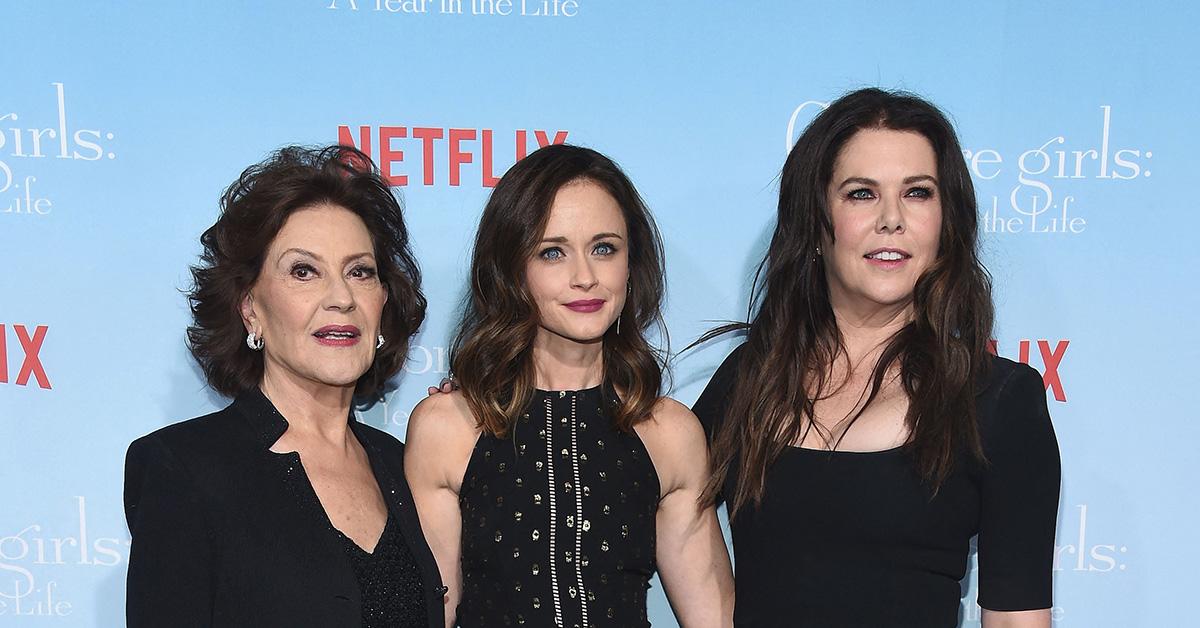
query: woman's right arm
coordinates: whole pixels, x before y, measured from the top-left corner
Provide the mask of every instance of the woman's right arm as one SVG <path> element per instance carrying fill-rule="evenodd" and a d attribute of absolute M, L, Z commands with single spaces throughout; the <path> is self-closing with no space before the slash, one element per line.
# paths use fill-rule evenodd
<path fill-rule="evenodd" d="M 436 560 L 443 583 L 447 587 L 445 615 L 447 628 L 455 626 L 457 608 L 462 592 L 461 565 L 461 514 L 459 506 L 459 493 L 463 476 L 478 434 L 460 393 L 435 394 L 425 399 L 414 409 L 409 418 L 405 446 L 405 476 L 412 492 L 424 535 Z"/>
<path fill-rule="evenodd" d="M 199 494 L 190 476 L 165 444 L 154 434 L 131 443 L 126 459 L 124 499 L 127 523 L 132 537 L 127 583 L 126 615 L 128 628 L 171 626 L 176 627 L 204 627 L 212 625 L 212 541 L 199 500 Z"/>

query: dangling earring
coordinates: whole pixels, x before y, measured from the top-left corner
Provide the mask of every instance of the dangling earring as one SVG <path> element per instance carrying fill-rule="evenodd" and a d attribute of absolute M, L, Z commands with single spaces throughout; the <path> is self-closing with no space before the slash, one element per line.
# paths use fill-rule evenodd
<path fill-rule="evenodd" d="M 813 262 L 817 262 L 822 255 L 822 252 L 820 246 L 817 246 L 815 250 L 815 254 L 812 259 Z"/>
<path fill-rule="evenodd" d="M 620 313 L 616 322 L 616 335 L 620 335 L 620 326 L 622 314 L 621 316 Z"/>
<path fill-rule="evenodd" d="M 376 349 L 382 348 L 386 342 L 384 336 L 380 333 L 377 337 Z"/>
<path fill-rule="evenodd" d="M 249 348 L 256 351 L 263 349 L 265 343 L 262 337 L 257 336 L 255 331 L 250 331 L 246 338 L 246 343 Z"/>

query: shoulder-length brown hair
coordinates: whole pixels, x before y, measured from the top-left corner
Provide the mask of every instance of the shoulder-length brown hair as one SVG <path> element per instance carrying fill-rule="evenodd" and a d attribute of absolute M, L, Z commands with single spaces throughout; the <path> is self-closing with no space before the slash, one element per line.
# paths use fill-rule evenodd
<path fill-rule="evenodd" d="M 379 278 L 388 295 L 382 314 L 381 332 L 389 342 L 376 352 L 374 362 L 358 380 L 354 394 L 361 403 L 379 399 L 388 379 L 397 373 L 406 360 L 409 338 L 417 331 L 425 316 L 426 300 L 420 290 L 420 272 L 409 246 L 409 240 L 400 205 L 368 156 L 352 147 L 338 145 L 321 148 L 290 146 L 274 152 L 265 160 L 246 169 L 221 197 L 219 219 L 202 234 L 200 263 L 192 267 L 193 285 L 188 297 L 194 323 L 187 329 L 188 348 L 203 370 L 211 388 L 228 397 L 259 385 L 263 375 L 263 354 L 248 347 L 239 305 L 259 276 L 269 246 L 289 216 L 297 210 L 323 204 L 335 205 L 353 212 L 365 223 L 373 244 Z"/>
<path fill-rule="evenodd" d="M 793 147 L 782 170 L 777 222 L 768 252 L 759 267 L 748 322 L 718 327 L 700 340 L 743 329 L 747 336 L 723 422 L 715 435 L 711 454 L 714 473 L 705 495 L 714 500 L 729 473 L 736 472 L 736 489 L 728 496 L 733 515 L 748 504 L 761 505 L 766 475 L 786 446 L 801 441 L 812 424 L 803 418 L 813 416 L 814 401 L 827 391 L 826 370 L 846 350 L 830 302 L 825 270 L 816 249 L 824 238 L 835 239 L 827 203 L 827 191 L 836 158 L 846 142 L 859 130 L 876 128 L 918 132 L 930 142 L 936 155 L 942 212 L 939 253 L 932 266 L 917 280 L 913 296 L 914 319 L 891 338 L 874 368 L 865 408 L 876 398 L 888 369 L 898 363 L 902 385 L 910 401 L 905 419 L 911 435 L 905 446 L 913 456 L 918 471 L 935 492 L 950 472 L 960 451 L 983 461 L 975 407 L 976 388 L 988 364 L 986 353 L 993 322 L 990 279 L 977 254 L 977 208 L 973 186 L 952 125 L 934 105 L 912 94 L 864 88 L 839 98 L 813 120 Z M 847 422 L 847 429 L 862 414 L 861 410 Z"/>
<path fill-rule="evenodd" d="M 606 398 L 621 397 L 606 409 L 617 428 L 625 430 L 649 416 L 660 391 L 663 368 L 662 356 L 647 340 L 644 333 L 655 323 L 662 330 L 660 308 L 664 292 L 664 265 L 660 235 L 648 209 L 629 179 L 614 162 L 594 150 L 570 145 L 552 145 L 537 150 L 515 164 L 499 181 L 486 205 L 479 224 L 470 270 L 470 286 L 451 354 L 451 366 L 459 386 L 480 427 L 487 433 L 503 437 L 535 394 L 535 375 L 532 350 L 539 323 L 538 310 L 526 286 L 526 269 L 544 233 L 555 194 L 567 184 L 585 179 L 604 188 L 619 204 L 628 230 L 629 292 L 622 311 L 620 333 L 614 324 L 604 335 L 602 355 Z"/>

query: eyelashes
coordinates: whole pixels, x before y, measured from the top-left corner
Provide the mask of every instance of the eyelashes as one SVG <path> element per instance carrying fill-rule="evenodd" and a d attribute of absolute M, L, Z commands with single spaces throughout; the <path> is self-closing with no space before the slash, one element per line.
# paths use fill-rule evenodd
<path fill-rule="evenodd" d="M 935 188 L 928 186 L 915 186 L 905 191 L 904 196 L 907 198 L 930 199 L 935 197 L 936 193 Z M 855 188 L 846 192 L 845 197 L 847 200 L 856 201 L 871 200 L 877 197 L 875 192 L 869 188 Z"/>
<path fill-rule="evenodd" d="M 560 260 L 566 257 L 566 254 L 561 247 L 553 246 L 541 250 L 537 255 L 540 259 L 551 262 Z M 592 248 L 592 254 L 601 257 L 607 257 L 613 255 L 619 251 L 618 247 L 610 242 L 602 241 L 596 243 Z"/>
<path fill-rule="evenodd" d="M 289 274 L 293 277 L 302 281 L 307 281 L 319 277 L 320 274 L 312 265 L 305 262 L 297 262 L 290 267 Z M 347 274 L 354 279 L 366 280 L 375 279 L 378 275 L 378 270 L 373 266 L 365 264 L 361 264 L 353 267 Z"/>

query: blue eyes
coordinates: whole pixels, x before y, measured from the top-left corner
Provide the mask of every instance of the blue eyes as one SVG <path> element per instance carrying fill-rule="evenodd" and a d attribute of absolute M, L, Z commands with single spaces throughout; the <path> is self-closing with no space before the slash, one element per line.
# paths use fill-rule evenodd
<path fill-rule="evenodd" d="M 561 247 L 554 246 L 546 248 L 539 252 L 538 257 L 547 261 L 557 261 L 566 257 L 566 254 Z M 617 252 L 617 248 L 613 244 L 606 242 L 599 242 L 592 249 L 592 254 L 602 257 L 606 257 L 612 255 Z"/>
<path fill-rule="evenodd" d="M 850 200 L 870 200 L 875 198 L 875 194 L 870 188 L 858 188 L 850 190 L 846 194 L 846 198 Z M 929 187 L 914 187 L 905 192 L 904 197 L 922 199 L 934 198 L 934 190 Z"/>

